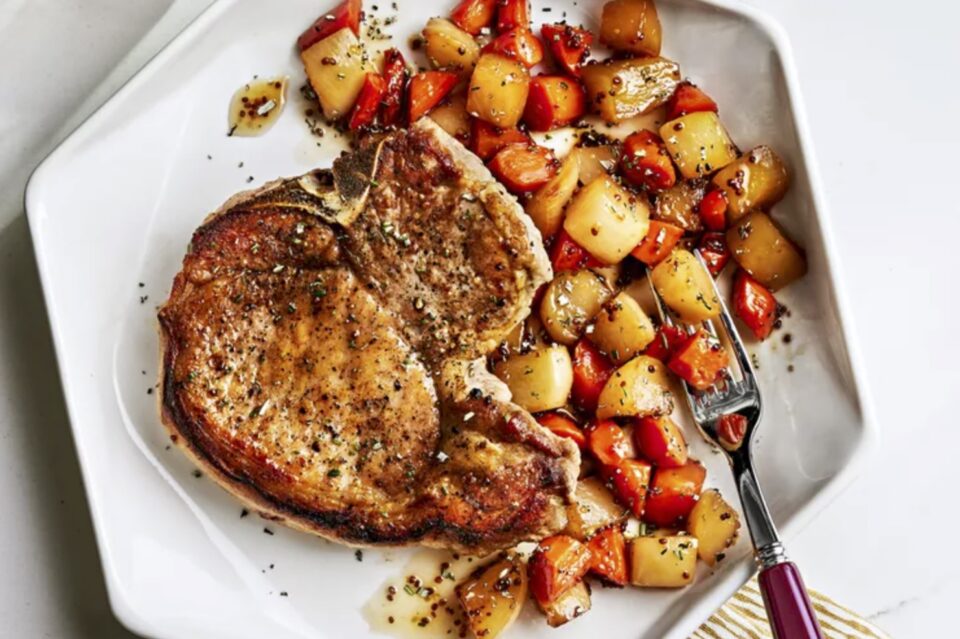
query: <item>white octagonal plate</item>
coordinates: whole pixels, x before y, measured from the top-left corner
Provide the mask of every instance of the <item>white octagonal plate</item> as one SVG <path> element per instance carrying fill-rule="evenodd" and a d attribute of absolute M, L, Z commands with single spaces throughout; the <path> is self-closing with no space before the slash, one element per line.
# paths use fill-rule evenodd
<path fill-rule="evenodd" d="M 27 207 L 63 382 L 113 608 L 123 623 L 143 635 L 167 638 L 337 638 L 371 633 L 361 609 L 402 567 L 413 550 L 367 551 L 361 563 L 352 551 L 242 514 L 238 504 L 169 448 L 158 420 L 153 387 L 158 369 L 154 306 L 164 299 L 193 229 L 228 196 L 253 184 L 329 164 L 344 145 L 328 136 L 318 145 L 305 124 L 296 90 L 304 77 L 291 43 L 324 7 L 316 0 L 222 0 L 210 8 L 53 153 L 34 174 L 27 191 Z M 750 9 L 732 3 L 660 0 L 666 55 L 679 61 L 683 70 L 719 102 L 724 122 L 741 148 L 767 142 L 783 154 L 793 172 L 793 188 L 775 214 L 808 251 L 810 274 L 787 291 L 789 345 L 776 338 L 757 348 L 766 413 L 757 452 L 758 469 L 775 518 L 789 535 L 848 482 L 874 435 L 835 281 L 835 262 L 787 45 L 780 29 Z M 685 591 L 598 590 L 590 614 L 559 630 L 548 629 L 536 613 L 527 612 L 510 632 L 511 637 L 573 637 L 601 630 L 606 638 L 685 638 L 750 575 L 747 543 L 741 543 L 723 569 L 711 575 L 701 564 L 696 585 Z M 255 74 L 291 76 L 290 106 L 273 131 L 260 138 L 227 138 L 226 109 L 231 94 Z M 397 16 L 391 31 L 402 48 L 431 15 L 448 13 L 450 6 L 399 0 L 399 11 L 383 0 L 377 12 L 367 0 L 367 11 L 382 18 Z M 563 19 L 595 28 L 602 1 L 534 0 L 534 24 Z M 724 460 L 696 441 L 694 451 L 707 462 L 712 483 L 734 494 Z"/>

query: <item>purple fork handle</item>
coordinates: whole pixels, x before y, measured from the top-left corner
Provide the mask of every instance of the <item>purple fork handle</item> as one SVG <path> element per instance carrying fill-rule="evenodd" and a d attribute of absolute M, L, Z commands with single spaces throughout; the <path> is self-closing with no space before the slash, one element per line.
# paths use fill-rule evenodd
<path fill-rule="evenodd" d="M 816 616 L 799 571 L 793 562 L 784 562 L 763 570 L 759 575 L 759 584 L 773 634 L 776 639 L 823 639 L 823 635 L 818 624 Z"/>

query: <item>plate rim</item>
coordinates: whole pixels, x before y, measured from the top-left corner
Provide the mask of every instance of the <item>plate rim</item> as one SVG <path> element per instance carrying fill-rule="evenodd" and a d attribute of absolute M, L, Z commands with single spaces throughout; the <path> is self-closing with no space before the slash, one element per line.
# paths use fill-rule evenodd
<path fill-rule="evenodd" d="M 839 471 L 823 483 L 806 504 L 790 514 L 788 521 L 778 527 L 786 542 L 809 524 L 813 517 L 837 498 L 856 478 L 879 445 L 880 433 L 867 384 L 862 354 L 853 327 L 853 312 L 841 282 L 842 268 L 817 163 L 789 37 L 781 24 L 766 12 L 740 0 L 678 0 L 683 4 L 699 4 L 719 8 L 744 18 L 768 37 L 779 60 L 795 127 L 801 160 L 806 171 L 824 255 L 827 278 L 830 283 L 850 370 L 850 388 L 859 416 L 860 435 L 851 447 L 849 458 Z M 84 448 L 92 444 L 83 440 L 64 356 L 64 339 L 55 317 L 56 301 L 53 297 L 40 220 L 44 187 L 61 156 L 67 154 L 89 128 L 108 116 L 126 97 L 157 71 L 202 29 L 238 0 L 216 0 L 203 10 L 151 57 L 107 99 L 50 151 L 31 173 L 24 192 L 24 204 L 52 337 L 62 393 L 90 512 L 110 607 L 119 622 L 135 633 L 153 637 L 173 636 L 144 618 L 128 600 L 127 593 L 113 571 L 115 558 L 103 532 L 108 523 L 100 511 L 101 497 L 91 490 L 90 467 Z M 714 577 L 714 583 L 699 601 L 688 605 L 664 635 L 664 639 L 684 639 L 700 625 L 754 573 L 749 558 L 743 558 L 722 576 Z"/>

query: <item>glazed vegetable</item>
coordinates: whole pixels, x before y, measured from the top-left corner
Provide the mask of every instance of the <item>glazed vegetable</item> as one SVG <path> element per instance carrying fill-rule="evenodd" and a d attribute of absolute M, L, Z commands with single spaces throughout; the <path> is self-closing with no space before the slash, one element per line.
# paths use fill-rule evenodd
<path fill-rule="evenodd" d="M 582 450 L 586 448 L 586 436 L 584 432 L 569 416 L 560 413 L 552 412 L 538 415 L 536 418 L 539 423 L 548 429 L 554 434 L 558 436 L 570 439 Z"/>
<path fill-rule="evenodd" d="M 688 460 L 688 453 L 687 444 L 681 430 L 675 422 L 668 416 L 660 417 L 643 417 L 638 420 L 633 432 L 635 445 L 642 456 L 658 467 L 667 468 L 675 468 L 685 465 Z"/>
<path fill-rule="evenodd" d="M 567 623 L 589 611 L 591 607 L 590 589 L 586 583 L 581 581 L 577 583 L 554 601 L 544 604 L 539 604 L 546 617 L 547 624 L 553 627 L 558 627 Z"/>
<path fill-rule="evenodd" d="M 526 571 L 520 558 L 514 554 L 497 560 L 473 574 L 469 579 L 457 586 L 456 593 L 464 611 L 467 625 L 476 637 L 493 639 L 501 634 L 510 626 L 520 613 L 527 598 L 528 584 Z"/>
<path fill-rule="evenodd" d="M 666 363 L 676 350 L 685 343 L 688 338 L 687 333 L 680 328 L 662 324 L 657 330 L 657 335 L 651 344 L 645 349 L 644 354 L 657 359 Z"/>
<path fill-rule="evenodd" d="M 623 459 L 612 468 L 607 470 L 615 494 L 620 502 L 626 505 L 635 516 L 640 517 L 644 513 L 646 500 L 650 483 L 652 468 L 647 461 L 635 459 Z"/>
<path fill-rule="evenodd" d="M 759 211 L 748 214 L 727 231 L 727 242 L 735 261 L 756 280 L 774 292 L 794 281 L 806 273 L 807 268 L 805 256 L 765 213 Z"/>
<path fill-rule="evenodd" d="M 557 171 L 558 162 L 550 149 L 531 143 L 523 144 L 510 144 L 499 150 L 488 165 L 492 173 L 513 193 L 525 193 L 538 190 L 550 181 Z"/>
<path fill-rule="evenodd" d="M 564 210 L 577 187 L 579 172 L 579 160 L 577 154 L 569 154 L 563 161 L 554 177 L 532 195 L 525 205 L 525 210 L 540 231 L 544 238 L 549 238 L 555 235 L 562 225 Z"/>
<path fill-rule="evenodd" d="M 758 146 L 717 173 L 712 180 L 713 184 L 725 194 L 728 204 L 727 213 L 728 223 L 733 224 L 753 209 L 767 209 L 782 199 L 789 185 L 789 178 L 784 164 L 780 158 L 769 146 Z"/>
<path fill-rule="evenodd" d="M 483 28 L 491 24 L 496 12 L 497 0 L 462 0 L 451 14 L 451 21 L 461 29 L 472 35 L 478 35 Z"/>
<path fill-rule="evenodd" d="M 545 131 L 567 125 L 581 117 L 585 112 L 585 98 L 583 90 L 579 83 L 569 77 L 540 75 L 532 79 L 523 118 L 530 129 L 534 131 Z"/>
<path fill-rule="evenodd" d="M 646 203 L 624 189 L 608 176 L 601 176 L 583 187 L 568 204 L 564 228 L 574 240 L 599 260 L 608 264 L 617 263 L 633 249 L 647 233 L 649 222 L 649 210 Z"/>
<path fill-rule="evenodd" d="M 736 542 L 740 526 L 739 516 L 735 509 L 723 499 L 718 490 L 711 489 L 703 492 L 699 500 L 689 514 L 687 526 L 689 531 L 698 541 L 698 556 L 712 567 L 724 558 L 726 550 Z"/>
<path fill-rule="evenodd" d="M 480 54 L 480 49 L 471 34 L 461 29 L 449 20 L 442 18 L 430 18 L 422 32 L 425 52 L 432 65 L 436 68 L 467 73 L 471 72 Z"/>
<path fill-rule="evenodd" d="M 701 180 L 686 180 L 678 182 L 673 188 L 657 193 L 653 218 L 681 227 L 684 231 L 699 232 L 702 228 L 701 218 L 698 214 L 698 208 L 704 195 L 705 183 Z"/>
<path fill-rule="evenodd" d="M 472 74 L 468 91 L 468 113 L 498 127 L 514 127 L 521 120 L 529 89 L 529 75 L 525 66 L 514 60 L 498 54 L 488 53 L 481 55 Z"/>
<path fill-rule="evenodd" d="M 383 74 L 386 86 L 382 101 L 380 119 L 382 125 L 387 126 L 399 125 L 404 112 L 404 98 L 408 81 L 408 73 L 403 55 L 396 48 L 391 48 L 384 51 L 383 66 Z"/>
<path fill-rule="evenodd" d="M 605 145 L 576 147 L 570 152 L 578 156 L 580 167 L 580 184 L 589 184 L 600 176 L 612 174 L 617 166 L 618 158 L 615 148 L 611 145 Z"/>
<path fill-rule="evenodd" d="M 460 93 L 450 97 L 444 102 L 440 104 L 429 113 L 429 117 L 440 126 L 443 130 L 463 143 L 468 143 L 471 133 L 471 119 L 466 111 L 466 96 Z"/>
<path fill-rule="evenodd" d="M 674 468 L 658 468 L 654 473 L 648 496 L 644 518 L 652 524 L 663 527 L 682 526 L 697 500 L 701 491 L 707 470 L 698 461 L 690 460 L 685 465 Z"/>
<path fill-rule="evenodd" d="M 725 234 L 717 232 L 709 232 L 702 235 L 697 247 L 700 254 L 708 270 L 712 276 L 717 277 L 722 271 L 730 259 L 731 254 L 727 245 Z"/>
<path fill-rule="evenodd" d="M 726 229 L 726 213 L 728 205 L 726 197 L 722 190 L 715 189 L 708 192 L 704 195 L 698 206 L 697 211 L 704 226 L 711 231 L 722 231 Z"/>
<path fill-rule="evenodd" d="M 562 344 L 574 344 L 587 324 L 615 293 L 604 279 L 591 270 L 583 269 L 576 271 L 565 271 L 558 274 L 548 286 L 543 296 L 540 307 L 540 317 L 546 330 L 552 339 Z"/>
<path fill-rule="evenodd" d="M 621 293 L 605 304 L 596 317 L 593 330 L 588 336 L 596 344 L 617 364 L 622 364 L 644 350 L 657 334 L 651 320 L 633 297 L 625 293 Z"/>
<path fill-rule="evenodd" d="M 530 412 L 536 412 L 554 409 L 565 405 L 572 385 L 573 377 L 571 360 L 567 349 L 561 345 L 556 344 L 534 349 L 528 353 L 514 355 L 494 365 L 494 372 L 511 390 L 513 401 Z"/>
<path fill-rule="evenodd" d="M 654 0 L 612 0 L 603 6 L 600 29 L 600 41 L 615 50 L 645 56 L 659 56 L 661 47 L 661 26 Z"/>
<path fill-rule="evenodd" d="M 500 33 L 517 28 L 529 28 L 529 0 L 498 0 L 497 17 L 497 29 Z"/>
<path fill-rule="evenodd" d="M 642 130 L 634 133 L 627 137 L 623 145 L 623 149 L 620 159 L 620 169 L 625 179 L 633 185 L 653 191 L 658 191 L 671 188 L 676 183 L 676 172 L 672 162 L 660 138 L 654 132 Z"/>
<path fill-rule="evenodd" d="M 579 582 L 589 569 L 591 556 L 586 545 L 567 535 L 560 534 L 541 540 L 528 563 L 529 583 L 530 591 L 539 604 L 544 605 L 553 602 Z"/>
<path fill-rule="evenodd" d="M 618 586 L 625 586 L 628 581 L 628 571 L 625 538 L 619 526 L 610 526 L 599 532 L 590 539 L 587 545 L 591 553 L 590 572 L 600 577 L 606 582 Z"/>
<path fill-rule="evenodd" d="M 386 89 L 386 83 L 381 75 L 374 73 L 368 73 L 361 88 L 348 123 L 348 128 L 352 131 L 373 124 L 379 109 L 381 100 Z"/>
<path fill-rule="evenodd" d="M 582 409 L 588 412 L 592 412 L 596 409 L 599 397 L 608 380 L 615 370 L 615 366 L 588 341 L 584 338 L 577 342 L 573 354 L 573 374 L 574 378 L 572 389 L 574 403 Z"/>
<path fill-rule="evenodd" d="M 668 368 L 695 389 L 700 390 L 706 390 L 719 380 L 722 372 L 729 364 L 729 355 L 719 342 L 702 329 L 698 329 L 696 333 L 685 342 L 671 357 L 668 363 Z"/>
<path fill-rule="evenodd" d="M 527 28 L 515 28 L 501 34 L 483 48 L 483 53 L 496 53 L 515 60 L 519 62 L 529 69 L 542 61 L 544 56 L 544 47 L 538 38 Z"/>
<path fill-rule="evenodd" d="M 660 127 L 660 135 L 682 175 L 687 178 L 694 178 L 708 175 L 722 168 L 737 159 L 737 150 L 716 114 L 712 112 L 695 112 L 667 122 Z"/>
<path fill-rule="evenodd" d="M 500 150 L 509 144 L 520 143 L 530 143 L 531 141 L 527 134 L 514 127 L 501 128 L 479 119 L 473 119 L 472 126 L 471 148 L 481 159 L 486 160 L 490 159 Z"/>
<path fill-rule="evenodd" d="M 566 533 L 583 542 L 589 538 L 601 529 L 623 521 L 628 515 L 627 509 L 617 503 L 612 494 L 598 477 L 593 476 L 578 480 L 573 499 L 573 503 L 567 506 L 568 523 Z"/>
<path fill-rule="evenodd" d="M 667 105 L 667 120 L 673 120 L 687 114 L 697 112 L 717 112 L 718 108 L 716 103 L 700 89 L 688 81 L 680 83 Z"/>
<path fill-rule="evenodd" d="M 698 551 L 698 541 L 695 537 L 672 535 L 655 535 L 639 537 L 630 541 L 629 548 L 631 584 L 639 587 L 673 588 L 682 587 L 692 583 L 695 574 Z"/>
<path fill-rule="evenodd" d="M 633 446 L 629 438 L 618 424 L 612 420 L 604 419 L 592 422 L 586 429 L 587 441 L 587 447 L 594 457 L 602 466 L 609 467 L 616 466 L 619 462 L 632 456 Z"/>
<path fill-rule="evenodd" d="M 650 220 L 650 225 L 646 235 L 638 246 L 631 251 L 632 256 L 650 266 L 654 266 L 668 256 L 674 249 L 684 233 L 684 229 L 678 226 L 658 220 Z"/>
<path fill-rule="evenodd" d="M 344 28 L 350 29 L 355 36 L 359 36 L 359 25 L 362 6 L 361 0 L 346 0 L 331 11 L 321 16 L 307 29 L 300 35 L 297 42 L 299 50 L 303 52 L 318 42 Z"/>
<path fill-rule="evenodd" d="M 600 262 L 593 257 L 570 237 L 568 233 L 561 227 L 553 241 L 550 253 L 551 263 L 555 273 L 567 270 L 572 270 L 602 266 Z"/>
<path fill-rule="evenodd" d="M 586 88 L 588 103 L 607 122 L 614 123 L 645 113 L 665 103 L 673 93 L 680 78 L 679 66 L 674 62 L 663 57 L 616 60 L 590 64 L 582 68 L 581 75 Z"/>
<path fill-rule="evenodd" d="M 731 452 L 739 449 L 744 440 L 748 426 L 747 418 L 740 414 L 732 413 L 723 415 L 718 419 L 716 424 L 717 438 L 722 447 Z"/>
<path fill-rule="evenodd" d="M 329 120 L 337 120 L 350 112 L 363 85 L 367 74 L 367 68 L 358 39 L 350 28 L 342 28 L 301 52 L 301 57 L 310 84 L 317 95 L 325 117 Z"/>
<path fill-rule="evenodd" d="M 427 113 L 442 101 L 452 90 L 458 81 L 456 73 L 445 71 L 426 71 L 416 74 L 409 82 L 409 99 L 408 118 L 411 124 Z"/>
<path fill-rule="evenodd" d="M 763 340 L 769 336 L 773 329 L 778 316 L 778 305 L 774 296 L 769 290 L 741 269 L 737 274 L 734 282 L 733 297 L 734 313 L 751 331 L 756 339 Z"/>
<path fill-rule="evenodd" d="M 581 65 L 586 61 L 593 39 L 593 35 L 585 29 L 567 24 L 543 24 L 541 31 L 542 37 L 558 65 L 573 76 L 579 77 L 581 72 Z"/>
<path fill-rule="evenodd" d="M 655 289 L 665 304 L 679 316 L 685 323 L 694 324 L 716 317 L 720 314 L 720 302 L 716 295 L 711 276 L 692 253 L 684 249 L 676 249 L 653 269 L 650 276 Z"/>
<path fill-rule="evenodd" d="M 640 355 L 629 361 L 612 374 L 600 394 L 596 413 L 599 420 L 617 416 L 639 416 L 669 414 L 673 408 L 672 395 L 668 389 L 669 382 L 665 368 L 661 361 L 645 355 Z"/>

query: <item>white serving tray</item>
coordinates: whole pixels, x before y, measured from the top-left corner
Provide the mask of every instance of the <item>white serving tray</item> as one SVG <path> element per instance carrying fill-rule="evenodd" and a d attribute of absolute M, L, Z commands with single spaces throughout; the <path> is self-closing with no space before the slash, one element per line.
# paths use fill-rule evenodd
<path fill-rule="evenodd" d="M 297 91 L 304 77 L 292 45 L 295 37 L 322 9 L 315 0 L 222 0 L 207 10 L 55 151 L 35 172 L 27 189 L 26 203 L 63 383 L 113 609 L 122 622 L 141 635 L 167 638 L 356 637 L 370 633 L 361 609 L 387 578 L 396 577 L 411 550 L 368 551 L 358 564 L 353 551 L 240 514 L 240 506 L 167 446 L 151 393 L 157 370 L 155 308 L 166 296 L 193 229 L 230 194 L 279 176 L 294 175 L 331 162 L 343 144 L 328 137 L 319 148 L 305 125 Z M 849 482 L 875 437 L 841 296 L 836 286 L 835 256 L 788 47 L 782 29 L 754 10 L 726 0 L 660 0 L 666 55 L 680 61 L 684 73 L 702 85 L 720 103 L 722 118 L 741 148 L 767 142 L 784 155 L 793 173 L 793 186 L 775 214 L 808 251 L 810 274 L 787 291 L 789 345 L 776 338 L 757 348 L 766 411 L 757 452 L 758 469 L 772 512 L 787 538 Z M 598 590 L 590 614 L 558 630 L 550 630 L 535 613 L 525 614 L 509 634 L 513 637 L 573 637 L 600 631 L 608 638 L 680 639 L 687 636 L 747 578 L 751 569 L 747 543 L 741 543 L 723 569 L 711 575 L 702 564 L 695 587 L 681 591 Z M 291 76 L 290 105 L 274 130 L 261 138 L 227 138 L 226 109 L 231 93 L 255 74 Z M 399 13 L 382 0 L 378 16 L 399 15 L 391 31 L 402 48 L 431 15 L 447 13 L 453 1 L 437 5 L 400 0 Z M 535 0 L 532 15 L 535 24 L 563 19 L 596 27 L 601 1 Z M 709 482 L 734 494 L 724 460 L 700 441 L 693 448 L 709 467 Z"/>

